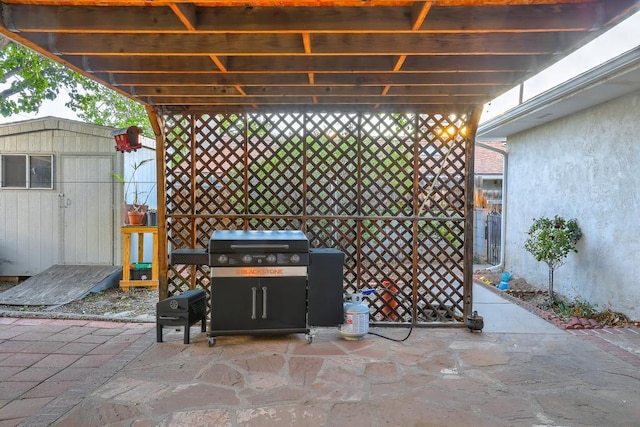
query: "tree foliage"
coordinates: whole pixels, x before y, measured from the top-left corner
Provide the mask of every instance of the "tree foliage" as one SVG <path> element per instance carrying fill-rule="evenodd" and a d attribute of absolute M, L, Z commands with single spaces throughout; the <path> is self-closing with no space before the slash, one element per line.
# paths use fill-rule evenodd
<path fill-rule="evenodd" d="M 70 100 L 66 105 L 84 121 L 95 124 L 120 128 L 136 125 L 140 127 L 144 135 L 152 137 L 153 133 L 146 111 L 142 105 L 77 73 L 70 69 L 54 62 L 27 48 L 11 41 L 4 36 L 0 36 L 0 114 L 5 117 L 20 113 L 36 113 L 44 101 L 53 100 L 63 91 L 69 92 Z"/>
<path fill-rule="evenodd" d="M 537 261 L 545 262 L 549 268 L 549 295 L 552 300 L 554 298 L 553 285 L 553 274 L 555 270 L 566 262 L 566 258 L 570 252 L 577 252 L 576 245 L 582 236 L 582 232 L 575 219 L 567 220 L 557 215 L 552 219 L 544 217 L 535 219 L 527 233 L 528 237 L 523 247 L 534 256 Z"/>
<path fill-rule="evenodd" d="M 84 121 L 95 124 L 120 128 L 138 125 L 145 136 L 153 137 L 153 132 L 144 106 L 92 80 L 79 76 L 81 84 L 71 87 L 69 93 L 70 101 L 65 105 L 71 109 Z"/>
<path fill-rule="evenodd" d="M 63 87 L 68 87 L 74 83 L 75 77 L 71 71 L 39 55 L 32 51 L 14 43 L 6 43 L 0 53 L 0 82 L 2 86 L 0 93 L 0 112 L 4 117 L 23 112 L 28 113 L 37 112 L 42 103 L 46 100 L 52 100 L 56 98 Z"/>

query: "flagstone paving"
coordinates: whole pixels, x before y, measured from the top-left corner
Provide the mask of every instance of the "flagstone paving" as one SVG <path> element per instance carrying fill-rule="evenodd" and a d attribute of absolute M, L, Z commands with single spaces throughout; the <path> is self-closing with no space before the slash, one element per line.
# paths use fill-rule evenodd
<path fill-rule="evenodd" d="M 394 342 L 371 334 L 358 341 L 344 341 L 336 328 L 316 328 L 313 342 L 307 345 L 302 334 L 279 337 L 220 337 L 212 348 L 196 324 L 191 330 L 191 344 L 184 345 L 182 330 L 165 329 L 164 343 L 155 343 L 155 324 L 0 317 L 0 426 L 26 426 L 308 426 L 631 426 L 640 425 L 640 332 L 636 329 L 562 330 L 509 303 L 478 295 L 476 310 L 487 314 L 484 332 L 475 334 L 464 328 L 416 328 L 405 342 Z M 374 331 L 400 339 L 408 332 L 404 328 L 378 328 Z"/>

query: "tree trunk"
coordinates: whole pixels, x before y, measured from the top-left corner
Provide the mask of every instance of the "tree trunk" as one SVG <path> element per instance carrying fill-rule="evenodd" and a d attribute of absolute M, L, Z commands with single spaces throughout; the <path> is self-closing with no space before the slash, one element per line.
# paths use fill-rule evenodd
<path fill-rule="evenodd" d="M 549 297 L 552 301 L 555 299 L 554 294 L 554 282 L 553 284 L 554 278 L 554 270 L 551 266 L 549 269 Z"/>
<path fill-rule="evenodd" d="M 0 50 L 4 49 L 6 46 L 12 42 L 12 40 L 3 35 L 0 34 Z"/>

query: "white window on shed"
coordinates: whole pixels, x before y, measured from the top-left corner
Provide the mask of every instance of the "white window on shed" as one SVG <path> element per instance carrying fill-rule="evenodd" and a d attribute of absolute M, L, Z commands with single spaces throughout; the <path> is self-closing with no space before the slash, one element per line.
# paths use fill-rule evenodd
<path fill-rule="evenodd" d="M 53 155 L 47 155 L 3 154 L 1 158 L 0 166 L 1 170 L 1 181 L 0 186 L 3 188 L 12 188 L 53 189 Z"/>

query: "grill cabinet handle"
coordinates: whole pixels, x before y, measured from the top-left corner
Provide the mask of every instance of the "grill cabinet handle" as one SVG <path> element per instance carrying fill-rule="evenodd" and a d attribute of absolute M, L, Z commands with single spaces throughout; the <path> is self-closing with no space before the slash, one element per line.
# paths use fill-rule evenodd
<path fill-rule="evenodd" d="M 263 299 L 262 315 L 262 319 L 267 319 L 267 287 L 262 287 Z"/>
<path fill-rule="evenodd" d="M 256 307 L 257 303 L 256 299 L 257 295 L 257 289 L 256 287 L 252 287 L 252 314 L 251 318 L 254 319 L 256 319 Z"/>

